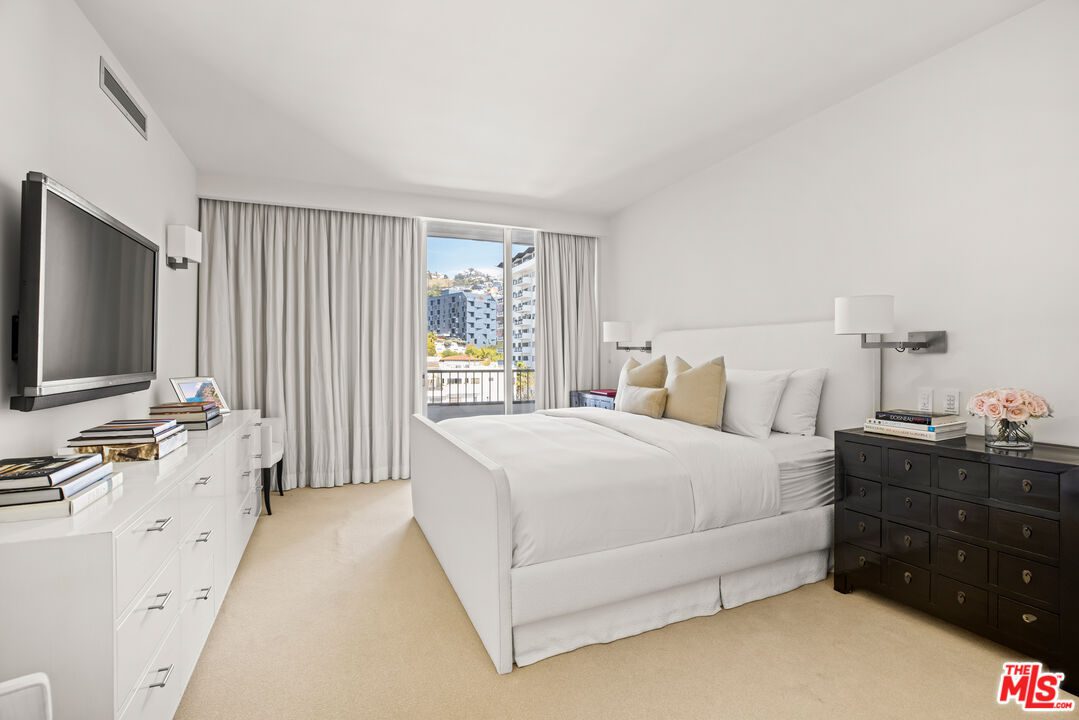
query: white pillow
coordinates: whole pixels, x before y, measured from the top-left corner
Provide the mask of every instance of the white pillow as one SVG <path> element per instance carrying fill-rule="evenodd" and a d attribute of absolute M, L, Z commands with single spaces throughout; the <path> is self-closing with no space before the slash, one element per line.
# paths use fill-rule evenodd
<path fill-rule="evenodd" d="M 772 428 L 778 432 L 808 436 L 815 435 L 816 422 L 824 380 L 827 372 L 826 368 L 798 369 L 791 373 L 781 399 Z"/>
<path fill-rule="evenodd" d="M 736 370 L 730 368 L 727 372 L 727 388 L 722 420 L 722 431 L 765 440 L 770 435 L 782 395 L 792 370 L 772 371 Z"/>

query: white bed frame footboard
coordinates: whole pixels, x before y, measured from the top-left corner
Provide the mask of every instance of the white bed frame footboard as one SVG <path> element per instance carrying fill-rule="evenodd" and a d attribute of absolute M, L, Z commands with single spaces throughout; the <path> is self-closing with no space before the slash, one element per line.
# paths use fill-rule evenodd
<path fill-rule="evenodd" d="M 504 470 L 486 457 L 439 430 L 433 422 L 419 415 L 413 415 L 411 423 L 411 490 L 414 516 L 436 556 L 499 673 L 510 673 L 513 665 L 510 567 L 512 555 L 512 521 L 508 484 Z"/>

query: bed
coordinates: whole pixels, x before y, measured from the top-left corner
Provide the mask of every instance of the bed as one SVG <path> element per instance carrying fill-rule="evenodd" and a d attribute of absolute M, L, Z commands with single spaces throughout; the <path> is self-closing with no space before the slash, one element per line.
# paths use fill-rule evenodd
<path fill-rule="evenodd" d="M 732 369 L 828 368 L 818 414 L 817 437 L 783 436 L 753 439 L 669 420 L 659 420 L 593 408 L 548 411 L 534 415 L 461 419 L 435 424 L 420 415 L 412 419 L 412 490 L 414 515 L 499 673 L 589 644 L 610 641 L 781 593 L 826 577 L 832 531 L 830 434 L 837 428 L 857 424 L 873 401 L 873 356 L 833 335 L 832 322 L 794 324 L 664 332 L 653 339 L 653 354 L 678 355 L 695 365 L 722 353 Z"/>

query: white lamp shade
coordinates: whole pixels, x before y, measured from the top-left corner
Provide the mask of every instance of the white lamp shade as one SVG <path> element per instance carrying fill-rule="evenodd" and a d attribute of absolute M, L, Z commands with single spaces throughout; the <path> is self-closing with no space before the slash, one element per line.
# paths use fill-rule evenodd
<path fill-rule="evenodd" d="M 894 331 L 894 297 L 890 295 L 863 295 L 835 298 L 834 313 L 834 334 L 886 334 Z"/>
<path fill-rule="evenodd" d="M 629 341 L 631 337 L 631 325 L 629 322 L 615 321 L 604 321 L 602 324 L 602 338 L 603 342 L 618 342 Z"/>
<path fill-rule="evenodd" d="M 181 260 L 185 259 L 191 262 L 200 263 L 202 252 L 202 237 L 201 232 L 185 225 L 168 225 L 167 229 L 166 242 L 166 253 L 168 257 Z"/>

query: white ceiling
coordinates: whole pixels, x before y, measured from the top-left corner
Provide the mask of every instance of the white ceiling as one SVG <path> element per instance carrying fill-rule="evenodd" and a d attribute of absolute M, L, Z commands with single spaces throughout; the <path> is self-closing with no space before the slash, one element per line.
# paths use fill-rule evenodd
<path fill-rule="evenodd" d="M 403 0 L 77 0 L 199 171 L 508 202 L 607 214 L 1032 6 L 1035 0 Z"/>

